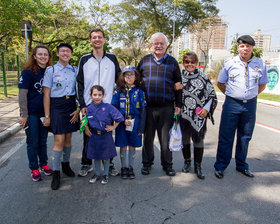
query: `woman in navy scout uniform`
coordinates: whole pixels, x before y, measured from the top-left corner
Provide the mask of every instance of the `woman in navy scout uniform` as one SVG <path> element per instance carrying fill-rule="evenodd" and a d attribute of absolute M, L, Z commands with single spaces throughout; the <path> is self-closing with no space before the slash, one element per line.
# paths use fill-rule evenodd
<path fill-rule="evenodd" d="M 20 117 L 19 122 L 22 128 L 24 128 L 26 134 L 27 154 L 29 162 L 29 167 L 31 170 L 31 177 L 33 181 L 37 181 L 41 180 L 41 176 L 40 171 L 47 175 L 51 175 L 52 171 L 47 164 L 48 159 L 47 152 L 47 144 L 48 130 L 39 119 L 44 116 L 42 83 L 45 70 L 47 66 L 51 65 L 52 59 L 50 49 L 43 45 L 37 45 L 32 51 L 32 53 L 24 66 L 18 83 L 19 93 L 18 98 L 19 96 Z"/>
<path fill-rule="evenodd" d="M 120 147 L 120 155 L 122 168 L 121 169 L 121 177 L 124 179 L 134 179 L 135 175 L 133 169 L 134 160 L 135 156 L 135 147 L 142 147 L 142 135 L 144 131 L 146 116 L 145 108 L 146 104 L 144 92 L 140 89 L 141 83 L 141 79 L 140 75 L 136 70 L 136 69 L 133 65 L 129 65 L 124 67 L 120 76 L 117 84 L 117 88 L 113 96 L 112 103 L 122 114 L 126 120 L 120 124 L 116 130 L 116 137 L 115 142 L 116 146 Z M 127 162 L 127 148 L 129 148 L 129 154 L 128 165 Z"/>
<path fill-rule="evenodd" d="M 44 89 L 44 109 L 45 113 L 44 126 L 50 126 L 54 135 L 53 158 L 53 178 L 51 186 L 53 190 L 57 190 L 60 185 L 60 158 L 63 153 L 62 170 L 67 176 L 72 177 L 76 176 L 69 166 L 72 142 L 71 144 L 72 132 L 79 130 L 79 108 L 77 108 L 75 97 L 76 78 L 77 72 L 77 67 L 69 65 L 69 60 L 71 59 L 73 50 L 69 44 L 63 43 L 57 46 L 57 55 L 59 59 L 58 63 L 47 68 L 43 83 Z"/>
<path fill-rule="evenodd" d="M 105 184 L 109 183 L 108 182 L 108 177 L 109 171 L 110 159 L 116 156 L 117 154 L 115 146 L 112 135 L 112 131 L 118 126 L 119 122 L 122 122 L 124 119 L 121 113 L 113 106 L 107 103 L 103 103 L 104 92 L 104 88 L 98 85 L 94 85 L 91 89 L 91 97 L 93 101 L 87 108 L 87 115 L 88 123 L 85 130 L 85 134 L 89 137 L 87 141 L 86 148 L 86 156 L 90 159 L 94 159 L 95 169 L 95 173 L 93 177 L 89 180 L 90 183 L 94 183 L 100 179 L 100 174 L 101 160 L 103 163 L 104 168 L 103 177 L 100 183 Z"/>

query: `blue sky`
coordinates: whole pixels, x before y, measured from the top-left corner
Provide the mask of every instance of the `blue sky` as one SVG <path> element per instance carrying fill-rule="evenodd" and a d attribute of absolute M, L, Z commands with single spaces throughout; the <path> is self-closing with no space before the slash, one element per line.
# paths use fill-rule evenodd
<path fill-rule="evenodd" d="M 263 34 L 271 34 L 271 49 L 280 49 L 280 0 L 218 0 L 216 5 L 220 10 L 219 14 L 222 18 L 228 25 L 228 47 L 230 47 L 231 40 L 236 33 L 240 35 L 249 34 L 253 34 L 257 29 L 261 29 Z"/>

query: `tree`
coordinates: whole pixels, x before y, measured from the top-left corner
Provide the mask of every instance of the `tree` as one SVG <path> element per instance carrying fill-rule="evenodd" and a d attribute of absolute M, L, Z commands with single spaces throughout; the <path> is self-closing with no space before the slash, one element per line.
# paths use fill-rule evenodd
<path fill-rule="evenodd" d="M 183 60 L 184 53 L 185 54 L 191 51 L 189 50 L 191 49 L 183 49 L 179 52 L 179 56 L 177 60 L 179 64 L 182 64 L 183 63 L 182 59 Z"/>
<path fill-rule="evenodd" d="M 220 71 L 224 63 L 224 60 L 222 60 L 214 62 L 213 67 L 212 65 L 210 71 L 207 72 L 208 77 L 212 80 L 215 80 L 216 81 L 218 77 Z"/>
<path fill-rule="evenodd" d="M 130 48 L 124 49 L 120 48 L 116 48 L 112 50 L 114 51 L 113 52 L 119 60 L 121 67 L 127 65 L 132 65 L 137 66 L 142 57 L 147 53 L 144 51 L 139 52 L 141 51 L 140 50 L 136 48 Z"/>
<path fill-rule="evenodd" d="M 0 39 L 1 45 L 6 47 L 8 49 L 10 43 L 14 37 L 21 37 L 21 22 L 24 20 L 29 20 L 30 18 L 34 18 L 39 14 L 50 15 L 53 11 L 53 5 L 51 4 L 51 0 L 0 0 Z"/>
<path fill-rule="evenodd" d="M 214 4 L 215 4 L 216 0 L 205 0 L 201 1 L 195 0 L 158 0 L 160 1 L 152 0 L 123 0 L 116 8 L 114 19 L 114 39 L 118 41 L 120 40 L 124 41 L 125 45 L 128 46 L 136 40 L 141 43 L 143 48 L 152 34 L 156 32 L 162 32 L 168 36 L 171 45 L 173 38 L 173 17 L 176 22 L 175 31 L 175 38 L 181 35 L 182 31 L 188 28 L 191 24 L 209 16 L 216 15 L 218 11 Z M 174 3 L 176 10 L 175 19 L 173 16 L 174 10 Z"/>
<path fill-rule="evenodd" d="M 226 26 L 226 24 L 224 24 L 220 18 L 215 16 L 216 17 L 209 17 L 201 20 L 197 23 L 193 24 L 189 27 L 189 30 L 195 37 L 198 48 L 196 53 L 203 56 L 204 66 L 203 70 L 204 72 L 206 68 L 208 63 L 208 53 L 210 48 L 213 47 L 213 42 L 215 41 L 213 37 L 215 33 L 220 27 L 221 26 Z"/>
<path fill-rule="evenodd" d="M 231 53 L 235 55 L 238 55 L 239 53 L 238 51 L 236 38 L 235 37 L 232 41 L 231 45 L 232 45 L 231 49 L 230 50 Z M 262 49 L 255 46 L 253 49 L 253 52 L 254 56 L 261 58 L 263 54 L 263 50 Z"/>

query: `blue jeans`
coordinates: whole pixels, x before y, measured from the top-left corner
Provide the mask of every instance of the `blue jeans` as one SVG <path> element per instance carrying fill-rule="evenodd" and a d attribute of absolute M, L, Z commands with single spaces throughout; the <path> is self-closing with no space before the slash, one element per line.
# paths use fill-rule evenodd
<path fill-rule="evenodd" d="M 256 112 L 257 98 L 252 99 L 245 103 L 239 100 L 236 100 L 230 97 L 226 97 L 222 112 L 220 125 L 219 132 L 219 137 L 218 146 L 215 165 L 214 166 L 216 170 L 223 171 L 226 169 L 229 164 L 232 157 L 232 149 L 236 130 L 237 132 L 237 137 L 235 154 L 236 168 L 238 169 L 245 170 L 250 169 L 246 161 L 249 143 L 252 137 L 253 132 L 255 124 L 256 116 Z"/>
<path fill-rule="evenodd" d="M 28 127 L 25 131 L 27 138 L 26 137 L 27 150 L 27 154 L 29 162 L 29 168 L 32 170 L 37 169 L 40 167 L 38 166 L 43 166 L 47 164 L 48 159 L 47 152 L 47 145 L 48 129 L 42 125 L 42 123 L 39 116 L 34 115 L 30 115 L 29 114 L 27 123 Z M 39 162 L 38 164 L 38 160 L 39 158 Z"/>

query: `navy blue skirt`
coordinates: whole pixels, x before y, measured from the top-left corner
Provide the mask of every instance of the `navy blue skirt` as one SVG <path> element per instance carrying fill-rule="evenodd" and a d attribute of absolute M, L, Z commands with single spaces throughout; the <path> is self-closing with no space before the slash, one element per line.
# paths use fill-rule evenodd
<path fill-rule="evenodd" d="M 112 132 L 110 132 L 102 131 L 102 133 L 98 133 L 92 129 L 91 130 L 92 136 L 89 137 L 86 146 L 86 150 L 87 158 L 91 159 L 102 160 L 106 160 L 115 157 L 117 154 L 115 146 L 112 135 Z"/>
<path fill-rule="evenodd" d="M 138 136 L 138 131 L 140 120 L 139 116 L 136 116 L 135 119 L 133 128 L 132 132 L 124 130 L 126 129 L 126 127 L 123 121 L 118 125 L 116 129 L 115 144 L 118 147 L 132 146 L 133 147 L 141 147 L 142 145 L 142 135 Z"/>
<path fill-rule="evenodd" d="M 72 116 L 69 115 L 75 111 L 76 111 L 77 106 L 76 105 L 75 96 L 70 96 L 69 98 L 63 97 L 55 98 L 51 98 L 50 101 L 50 108 L 51 128 L 51 132 L 54 134 L 61 134 L 74 132 L 78 130 L 79 130 L 79 120 L 76 122 L 71 124 L 70 121 L 72 117 Z"/>

